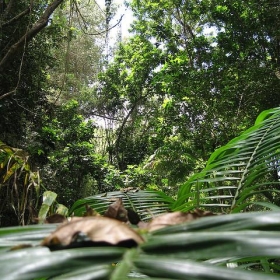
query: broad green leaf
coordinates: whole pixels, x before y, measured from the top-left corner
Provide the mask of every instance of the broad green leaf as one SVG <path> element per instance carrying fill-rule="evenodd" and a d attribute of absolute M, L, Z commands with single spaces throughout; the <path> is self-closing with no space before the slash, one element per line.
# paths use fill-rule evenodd
<path fill-rule="evenodd" d="M 218 233 L 216 232 L 196 232 L 195 234 L 191 232 L 177 233 L 173 233 L 169 235 L 157 235 L 150 238 L 148 243 L 141 246 L 142 249 L 146 252 L 165 256 L 169 254 L 172 255 L 176 254 L 177 258 L 182 258 L 200 260 L 226 257 L 227 258 L 234 256 L 245 257 L 256 257 L 258 256 L 270 258 L 276 258 L 280 255 L 279 234 L 275 232 L 255 231 L 246 231 L 238 232 L 234 231 L 230 232 L 224 231 Z"/>
<path fill-rule="evenodd" d="M 68 209 L 65 205 L 61 204 L 58 204 L 57 206 L 56 213 L 61 214 L 59 215 L 67 216 L 68 214 Z"/>
<path fill-rule="evenodd" d="M 38 215 L 39 223 L 43 223 L 49 211 L 51 206 L 52 206 L 56 199 L 57 195 L 57 194 L 51 191 L 45 191 L 43 194 L 43 202 Z"/>

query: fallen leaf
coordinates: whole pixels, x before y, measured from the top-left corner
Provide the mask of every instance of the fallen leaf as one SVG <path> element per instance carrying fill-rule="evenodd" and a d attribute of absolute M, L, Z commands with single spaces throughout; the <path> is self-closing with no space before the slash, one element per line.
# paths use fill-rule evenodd
<path fill-rule="evenodd" d="M 88 205 L 86 203 L 85 209 L 86 207 L 86 212 L 82 215 L 85 217 L 87 217 L 92 216 L 90 217 L 96 216 L 100 216 L 100 214 Z"/>
<path fill-rule="evenodd" d="M 104 212 L 104 217 L 107 217 L 119 220 L 125 222 L 129 221 L 128 220 L 128 213 L 126 209 L 124 208 L 123 203 L 121 198 L 117 198 L 115 202 L 114 202 L 110 205 L 109 206 L 105 213 Z"/>
<path fill-rule="evenodd" d="M 51 234 L 42 241 L 41 245 L 46 246 L 52 249 L 58 249 L 89 246 L 110 245 L 125 247 L 133 247 L 143 242 L 143 238 L 126 224 L 114 219 L 96 216 L 97 217 L 88 217 L 73 219 L 69 222 L 61 225 Z"/>
<path fill-rule="evenodd" d="M 148 231 L 153 231 L 167 226 L 179 224 L 187 222 L 190 222 L 196 219 L 207 216 L 212 216 L 217 215 L 209 211 L 205 211 L 198 209 L 197 209 L 192 212 L 185 212 L 187 213 L 181 212 L 176 212 L 163 214 L 158 216 L 154 218 L 147 224 L 140 226 L 143 228 L 147 228 Z"/>
<path fill-rule="evenodd" d="M 67 219 L 65 216 L 64 216 L 60 214 L 56 214 L 58 213 L 54 214 L 50 216 L 46 217 L 46 218 L 44 222 L 45 223 L 62 223 L 68 220 Z"/>
<path fill-rule="evenodd" d="M 32 245 L 30 244 L 20 244 L 15 246 L 14 246 L 9 249 L 9 251 L 13 251 L 23 249 L 32 247 Z"/>

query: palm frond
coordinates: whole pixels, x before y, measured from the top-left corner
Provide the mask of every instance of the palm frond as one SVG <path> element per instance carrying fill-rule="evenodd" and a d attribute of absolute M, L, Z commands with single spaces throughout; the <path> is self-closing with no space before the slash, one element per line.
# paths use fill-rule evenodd
<path fill-rule="evenodd" d="M 95 247 L 79 248 L 56 251 L 51 251 L 47 248 L 39 245 L 41 239 L 54 229 L 57 225 L 39 225 L 24 227 L 5 228 L 0 230 L 0 279 L 50 279 L 85 279 L 108 279 L 112 280 L 141 278 L 148 279 L 166 279 L 223 280 L 227 279 L 256 280 L 274 280 L 279 279 L 280 267 L 280 239 L 279 235 L 280 221 L 280 212 L 276 211 L 234 214 L 205 217 L 189 223 L 167 227 L 145 235 L 146 242 L 133 249 L 114 247 Z M 23 243 L 35 245 L 34 247 L 11 250 L 8 245 L 18 245 Z"/>
<path fill-rule="evenodd" d="M 43 225 L 32 225 L 21 227 L 17 226 L 13 227 L 0 228 L 0 249 L 3 249 L 21 245 L 22 244 L 36 246 L 40 243 L 42 239 L 53 231 L 55 230 L 56 226 L 55 224 L 45 224 Z"/>
<path fill-rule="evenodd" d="M 120 260 L 124 250 L 121 248 L 96 248 L 83 248 L 73 249 L 51 252 L 48 248 L 42 247 L 38 247 L 36 248 L 29 248 L 7 252 L 0 258 L 1 268 L 0 275 L 1 279 L 36 279 L 44 277 L 60 276 L 61 277 L 67 273 L 77 274 L 82 269 L 87 269 L 86 274 L 91 273 L 87 270 L 92 270 L 91 274 L 95 274 L 95 278 L 89 278 L 92 279 L 101 279 L 110 274 L 112 269 L 112 264 Z"/>
<path fill-rule="evenodd" d="M 175 259 L 171 257 L 162 257 L 148 256 L 143 254 L 135 263 L 136 267 L 144 273 L 151 276 L 162 277 L 161 279 L 169 278 L 173 279 L 204 280 L 237 280 L 235 279 L 244 280 L 274 280 L 279 279 L 279 276 L 269 275 L 262 273 L 256 273 L 234 269 L 229 269 L 221 267 L 214 266 L 210 264 L 181 259 Z"/>
<path fill-rule="evenodd" d="M 162 192 L 156 191 L 141 191 L 143 190 L 135 191 L 126 191 L 128 192 L 120 191 L 110 192 L 103 194 L 92 196 L 76 201 L 69 211 L 70 215 L 72 213 L 77 216 L 82 216 L 84 213 L 86 208 L 84 207 L 87 205 L 91 207 L 98 212 L 103 214 L 111 203 L 117 198 L 121 198 L 125 208 L 131 208 L 137 212 L 143 220 L 147 219 L 148 217 L 155 216 L 168 210 L 169 210 L 174 201 L 172 198 L 166 195 Z"/>
<path fill-rule="evenodd" d="M 280 107 L 262 112 L 256 120 L 255 125 L 231 141 L 226 145 L 216 150 L 209 159 L 206 166 L 203 171 L 192 176 L 186 183 L 182 185 L 178 193 L 178 201 L 174 204 L 174 209 L 179 210 L 187 209 L 199 206 L 202 207 L 215 207 L 224 211 L 238 212 L 247 208 L 259 209 L 268 208 L 275 208 L 275 205 L 280 206 L 280 199 L 279 195 L 280 187 L 280 182 L 278 174 L 280 170 Z M 258 202 L 267 202 L 264 206 Z"/>

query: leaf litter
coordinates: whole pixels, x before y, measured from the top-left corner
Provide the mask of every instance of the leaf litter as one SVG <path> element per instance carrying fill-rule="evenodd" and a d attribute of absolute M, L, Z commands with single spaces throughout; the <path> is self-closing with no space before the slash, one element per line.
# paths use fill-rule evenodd
<path fill-rule="evenodd" d="M 151 232 L 164 227 L 193 221 L 194 220 L 202 217 L 216 215 L 211 212 L 197 209 L 192 212 L 185 213 L 181 212 L 165 213 L 155 217 L 149 222 L 145 222 L 141 221 L 137 213 L 130 208 L 126 209 L 124 206 L 121 198 L 117 198 L 108 208 L 102 216 L 90 207 L 86 205 L 86 211 L 83 217 L 72 217 L 71 220 L 63 223 L 52 233 L 41 242 L 41 245 L 46 246 L 53 250 L 90 246 L 108 246 L 133 247 L 137 246 L 145 241 L 139 232 Z M 131 224 L 136 225 L 132 228 Z"/>
<path fill-rule="evenodd" d="M 143 222 L 135 211 L 130 208 L 125 208 L 121 198 L 117 198 L 107 209 L 103 215 L 101 215 L 89 206 L 85 205 L 85 212 L 83 217 L 72 217 L 68 219 L 55 214 L 46 218 L 45 223 L 60 223 L 56 229 L 39 244 L 45 246 L 52 250 L 56 250 L 83 247 L 110 246 L 126 247 L 129 248 L 136 247 L 146 241 L 145 240 L 142 233 L 148 233 L 165 227 L 193 221 L 194 220 L 203 217 L 217 215 L 209 211 L 205 211 L 198 209 L 191 212 L 179 212 L 165 213 L 152 218 L 149 222 Z M 20 246 L 16 246 L 10 250 L 24 248 L 26 244 L 22 244 Z"/>

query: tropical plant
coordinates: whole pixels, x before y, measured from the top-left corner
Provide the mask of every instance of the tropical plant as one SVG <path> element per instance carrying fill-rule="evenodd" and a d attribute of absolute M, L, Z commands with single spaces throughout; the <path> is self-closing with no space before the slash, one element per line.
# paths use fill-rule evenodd
<path fill-rule="evenodd" d="M 117 198 L 121 198 L 123 202 L 124 207 L 129 208 L 138 213 L 143 221 L 164 212 L 170 211 L 172 203 L 174 203 L 174 199 L 159 191 L 143 191 L 136 189 L 130 188 L 126 188 L 120 191 L 110 192 L 89 197 L 76 201 L 73 205 L 69 210 L 69 214 L 73 214 L 76 216 L 83 216 L 86 209 L 86 204 L 98 212 L 103 214 L 109 205 Z"/>
<path fill-rule="evenodd" d="M 218 149 L 212 154 L 203 170 L 196 173 L 187 180 L 180 188 L 177 195 L 177 199 L 173 204 L 170 200 L 169 208 L 174 211 L 177 210 L 187 211 L 197 207 L 209 207 L 219 212 L 227 212 L 237 213 L 242 211 L 270 209 L 279 209 L 279 187 L 280 183 L 279 178 L 279 156 L 280 152 L 279 139 L 279 129 L 280 108 L 276 108 L 264 111 L 258 116 L 254 125 L 239 136 L 230 141 L 229 143 Z"/>
<path fill-rule="evenodd" d="M 0 141 L 0 195 L 1 201 L 0 216 L 1 214 L 0 225 L 2 226 L 14 224 L 19 224 L 24 225 L 30 221 L 30 217 L 26 214 L 26 210 L 30 207 L 36 205 L 38 201 L 40 185 L 40 179 L 39 172 L 32 171 L 32 170 L 29 158 L 30 156 L 26 151 L 9 146 Z"/>
<path fill-rule="evenodd" d="M 44 223 L 46 220 L 47 216 L 51 216 L 55 214 L 55 213 L 63 216 L 67 216 L 68 214 L 68 208 L 63 205 L 64 204 L 57 203 L 56 198 L 57 198 L 57 194 L 53 192 L 50 191 L 46 191 L 43 193 L 42 204 L 39 210 L 37 220 L 38 220 L 37 223 Z"/>
<path fill-rule="evenodd" d="M 184 210 L 196 207 L 212 207 L 227 212 L 237 212 L 251 210 L 260 210 L 264 208 L 274 209 L 280 207 L 279 194 L 279 188 L 280 184 L 279 177 L 280 135 L 279 137 L 280 125 L 279 121 L 280 115 L 280 107 L 264 111 L 256 119 L 255 125 L 250 128 L 239 136 L 230 141 L 228 144 L 216 150 L 210 157 L 204 170 L 199 173 L 193 175 L 186 183 L 182 185 L 178 193 L 178 199 L 174 208 Z"/>
<path fill-rule="evenodd" d="M 42 204 L 40 203 L 41 191 L 44 187 L 41 183 L 41 179 L 39 171 L 33 171 L 30 160 L 30 154 L 23 150 L 11 147 L 0 141 L 0 196 L 1 200 L 0 217 L 0 226 L 23 225 L 32 223 L 43 222 L 48 214 L 59 213 L 67 216 L 68 210 L 64 205 L 56 202 L 57 194 L 50 191 L 44 191 L 42 198 Z M 40 210 L 38 208 L 40 204 Z"/>

